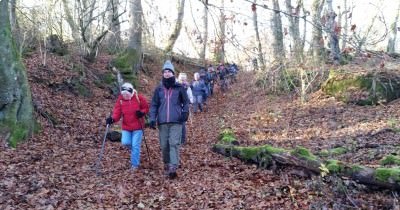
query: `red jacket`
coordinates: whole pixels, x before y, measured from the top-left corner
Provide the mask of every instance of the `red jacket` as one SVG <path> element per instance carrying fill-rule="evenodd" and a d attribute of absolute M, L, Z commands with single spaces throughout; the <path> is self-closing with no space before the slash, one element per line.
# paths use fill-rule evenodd
<path fill-rule="evenodd" d="M 146 114 L 149 112 L 149 105 L 147 101 L 144 96 L 138 94 L 139 101 L 138 102 L 137 97 L 136 92 L 131 99 L 132 100 L 124 100 L 122 96 L 120 94 L 114 106 L 112 118 L 113 118 L 114 122 L 118 122 L 122 116 L 122 129 L 125 130 L 129 131 L 140 130 L 144 129 L 145 125 L 144 126 L 145 121 L 144 117 L 140 118 L 139 119 L 136 115 L 136 111 L 140 110 L 142 112 Z"/>

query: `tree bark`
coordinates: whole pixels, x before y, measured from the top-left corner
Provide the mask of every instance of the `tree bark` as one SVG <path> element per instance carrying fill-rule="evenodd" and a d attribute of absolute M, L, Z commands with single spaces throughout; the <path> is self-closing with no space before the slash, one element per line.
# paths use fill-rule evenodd
<path fill-rule="evenodd" d="M 10 19 L 11 29 L 15 42 L 17 46 L 18 51 L 19 51 L 22 40 L 22 38 L 20 34 L 20 29 L 18 21 L 16 12 L 17 4 L 17 0 L 10 0 L 10 6 L 11 4 L 10 13 Z"/>
<path fill-rule="evenodd" d="M 215 152 L 228 157 L 235 157 L 247 163 L 256 164 L 262 167 L 270 167 L 276 164 L 284 166 L 293 166 L 305 169 L 312 174 L 316 174 L 319 175 L 324 169 L 328 169 L 328 174 L 337 174 L 341 176 L 349 177 L 361 184 L 393 190 L 400 190 L 400 169 L 379 168 L 375 169 L 362 166 L 351 165 L 346 163 L 334 160 L 324 161 L 303 149 L 296 149 L 289 151 L 282 149 L 273 147 L 266 145 L 258 147 L 243 147 L 221 144 L 215 144 L 212 149 Z"/>
<path fill-rule="evenodd" d="M 120 2 L 119 0 L 109 0 L 108 4 L 109 4 L 108 8 L 110 9 L 108 16 L 110 26 L 110 33 L 108 33 L 107 43 L 108 47 L 109 50 L 114 53 L 121 49 L 122 40 L 121 37 L 120 22 L 119 17 L 118 6 Z"/>
<path fill-rule="evenodd" d="M 295 16 L 288 16 L 289 22 L 290 23 L 289 28 L 290 34 L 292 38 L 293 49 L 294 55 L 296 61 L 299 62 L 302 60 L 303 54 L 303 50 L 302 43 L 300 35 L 300 25 L 299 27 L 300 21 L 300 17 L 299 19 L 300 14 L 300 10 L 303 6 L 303 1 L 301 0 L 297 0 L 296 5 L 298 6 L 294 7 L 291 4 L 291 0 L 285 0 L 287 13 L 294 15 Z"/>
<path fill-rule="evenodd" d="M 328 18 L 327 27 L 329 34 L 330 57 L 333 61 L 334 63 L 338 64 L 340 58 L 339 39 L 338 35 L 339 31 L 339 28 L 336 21 L 335 20 L 336 16 L 337 16 L 333 9 L 332 2 L 332 0 L 327 0 L 328 10 Z"/>
<path fill-rule="evenodd" d="M 29 137 L 33 129 L 33 109 L 30 90 L 25 70 L 15 46 L 11 30 L 9 15 L 8 0 L 1 0 L 0 3 L 0 139 L 6 139 L 13 147 L 20 141 Z"/>
<path fill-rule="evenodd" d="M 219 28 L 216 42 L 215 41 L 216 46 L 215 61 L 221 63 L 225 63 L 225 47 L 224 49 L 225 43 L 225 23 L 224 4 L 225 6 L 224 0 L 221 0 L 220 11 Z"/>
<path fill-rule="evenodd" d="M 202 38 L 203 46 L 202 44 L 202 49 L 200 53 L 200 58 L 203 62 L 204 67 L 206 64 L 206 53 L 208 38 L 208 13 L 207 0 L 202 0 L 204 5 L 203 12 L 203 25 L 204 29 Z"/>
<path fill-rule="evenodd" d="M 262 69 L 258 69 L 258 70 L 265 71 L 266 69 L 266 65 L 264 59 L 263 53 L 262 46 L 259 33 L 258 26 L 257 13 L 256 8 L 257 10 L 256 2 L 257 4 L 256 0 L 254 0 L 254 4 L 252 5 L 253 17 L 253 24 L 256 35 L 256 39 L 258 55 L 258 61 L 260 64 L 261 65 L 257 65 Z"/>
<path fill-rule="evenodd" d="M 390 31 L 391 33 L 388 41 L 387 50 L 388 53 L 395 53 L 395 49 L 396 45 L 398 25 L 397 22 L 399 21 L 400 9 L 400 2 L 397 10 L 395 19 L 390 28 Z"/>
<path fill-rule="evenodd" d="M 185 0 L 180 0 L 180 2 L 178 8 L 178 16 L 176 22 L 175 27 L 173 31 L 168 40 L 167 46 L 166 46 L 164 51 L 165 51 L 166 54 L 170 54 L 172 51 L 176 41 L 178 38 L 179 37 L 182 26 L 182 23 L 184 15 Z"/>
<path fill-rule="evenodd" d="M 80 40 L 79 29 L 78 25 L 76 23 L 74 18 L 72 14 L 74 14 L 69 6 L 69 2 L 66 0 L 62 0 L 63 4 L 63 6 L 64 12 L 66 16 L 66 20 L 71 30 L 72 36 L 72 37 L 76 42 Z"/>
<path fill-rule="evenodd" d="M 133 0 L 135 1 L 131 1 L 131 6 L 130 4 L 131 12 L 131 17 L 130 22 L 131 26 L 130 31 L 130 36 L 127 49 L 128 53 L 132 55 L 132 71 L 134 74 L 138 74 L 140 67 L 141 69 L 142 57 L 142 43 L 143 21 L 143 11 L 142 7 L 141 0 Z"/>
<path fill-rule="evenodd" d="M 273 0 L 273 10 L 274 10 L 271 23 L 272 24 L 273 40 L 274 38 L 273 45 L 273 50 L 274 62 L 278 64 L 278 65 L 282 65 L 285 57 L 285 53 L 283 39 L 282 21 L 281 19 L 279 1 L 277 0 Z"/>
<path fill-rule="evenodd" d="M 312 48 L 314 61 L 317 63 L 321 63 L 324 58 L 324 42 L 322 34 L 322 26 L 321 15 L 323 6 L 325 2 L 325 0 L 314 0 L 312 6 L 312 21 L 314 25 L 313 24 L 312 35 Z"/>

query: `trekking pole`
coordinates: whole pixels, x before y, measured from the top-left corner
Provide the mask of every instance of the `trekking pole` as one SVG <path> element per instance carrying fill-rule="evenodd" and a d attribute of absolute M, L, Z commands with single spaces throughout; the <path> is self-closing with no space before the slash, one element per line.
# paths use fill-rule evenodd
<path fill-rule="evenodd" d="M 106 137 L 109 130 L 110 124 L 107 124 L 106 127 L 105 135 L 104 136 L 101 149 L 98 160 L 97 159 L 96 168 L 96 176 L 100 175 L 99 174 L 99 168 L 102 157 L 104 152 Z"/>
<path fill-rule="evenodd" d="M 145 131 L 143 127 L 144 122 L 145 124 L 144 119 L 143 117 L 143 124 L 142 123 L 140 123 L 141 125 L 142 130 L 143 134 L 143 141 L 144 141 L 147 152 L 148 156 L 147 154 L 148 162 L 151 163 L 150 160 L 150 154 L 147 143 L 145 133 Z"/>

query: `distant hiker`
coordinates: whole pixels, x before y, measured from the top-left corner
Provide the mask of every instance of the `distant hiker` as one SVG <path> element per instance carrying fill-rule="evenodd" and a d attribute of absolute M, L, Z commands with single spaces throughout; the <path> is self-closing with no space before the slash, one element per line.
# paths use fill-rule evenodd
<path fill-rule="evenodd" d="M 199 72 L 200 78 L 200 80 L 202 80 L 206 87 L 206 91 L 203 94 L 203 105 L 205 105 L 207 101 L 207 99 L 209 95 L 209 79 L 207 70 L 205 68 L 201 68 Z"/>
<path fill-rule="evenodd" d="M 192 91 L 190 87 L 190 85 L 187 80 L 187 74 L 185 73 L 180 73 L 178 77 L 178 82 L 183 85 L 183 86 L 186 90 L 190 103 L 191 104 L 193 104 L 193 98 Z M 182 131 L 181 144 L 184 144 L 186 141 L 186 122 L 183 122 L 182 125 Z"/>
<path fill-rule="evenodd" d="M 188 120 L 189 114 L 189 99 L 185 89 L 182 85 L 176 82 L 175 77 L 175 70 L 170 60 L 167 60 L 162 69 L 162 83 L 155 88 L 150 109 L 150 127 L 154 129 L 156 128 L 156 123 L 158 124 L 160 145 L 162 153 L 162 157 L 164 164 L 164 169 L 169 178 L 173 179 L 177 177 L 177 168 L 179 164 L 179 150 L 181 141 L 182 129 L 182 124 Z"/>
<path fill-rule="evenodd" d="M 208 71 L 209 81 L 210 79 L 209 87 L 210 91 L 210 95 L 213 95 L 214 91 L 214 85 L 217 80 L 217 74 L 213 66 L 211 65 L 213 64 L 210 64 L 207 70 Z"/>
<path fill-rule="evenodd" d="M 122 135 L 121 140 L 122 144 L 130 149 L 131 153 L 131 169 L 135 170 L 139 168 L 140 162 L 140 152 L 143 133 L 144 123 L 144 117 L 149 111 L 149 105 L 145 97 L 137 92 L 130 83 L 125 83 L 120 88 L 121 92 L 114 106 L 112 115 L 106 119 L 106 124 L 111 124 L 117 122 L 122 118 Z"/>
<path fill-rule="evenodd" d="M 193 107 L 193 112 L 196 113 L 198 108 L 199 109 L 201 113 L 203 110 L 203 97 L 206 92 L 206 86 L 203 80 L 200 79 L 200 77 L 199 73 L 196 72 L 194 75 L 194 79 L 192 82 L 191 87 L 193 95 L 194 100 Z"/>

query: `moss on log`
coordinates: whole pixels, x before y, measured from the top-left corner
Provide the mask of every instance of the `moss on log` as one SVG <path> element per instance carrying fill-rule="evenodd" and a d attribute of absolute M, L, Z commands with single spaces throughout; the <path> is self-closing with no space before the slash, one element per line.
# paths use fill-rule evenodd
<path fill-rule="evenodd" d="M 349 177 L 361 184 L 394 190 L 400 190 L 400 168 L 375 168 L 377 169 L 357 165 L 353 165 L 337 160 L 321 160 L 304 147 L 298 147 L 292 150 L 288 150 L 281 148 L 276 148 L 269 145 L 250 147 L 246 147 L 222 144 L 216 144 L 211 148 L 215 152 L 230 157 L 235 157 L 247 163 L 257 164 L 262 167 L 269 167 L 275 164 L 283 166 L 294 166 L 303 168 L 315 174 L 321 174 L 321 168 L 324 167 L 328 169 L 330 174 Z"/>

